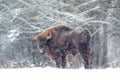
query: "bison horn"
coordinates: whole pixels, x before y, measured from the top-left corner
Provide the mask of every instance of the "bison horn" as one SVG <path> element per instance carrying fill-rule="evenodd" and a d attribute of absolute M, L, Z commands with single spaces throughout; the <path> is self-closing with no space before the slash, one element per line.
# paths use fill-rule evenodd
<path fill-rule="evenodd" d="M 34 39 L 32 40 L 37 40 L 38 38 L 38 36 L 36 36 L 32 38 Z"/>
<path fill-rule="evenodd" d="M 52 36 L 51 32 L 49 35 L 48 33 L 47 40 L 51 38 Z"/>

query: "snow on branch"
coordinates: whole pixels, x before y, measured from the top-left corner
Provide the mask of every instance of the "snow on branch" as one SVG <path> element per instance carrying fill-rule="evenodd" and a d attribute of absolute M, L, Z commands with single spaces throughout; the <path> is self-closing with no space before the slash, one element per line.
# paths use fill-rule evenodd
<path fill-rule="evenodd" d="M 13 22 L 13 20 L 17 17 L 21 10 L 20 8 L 18 9 L 14 9 L 14 11 L 11 11 L 13 14 L 13 18 L 9 21 L 12 22 Z M 13 12 L 14 12 L 15 13 L 13 13 Z"/>
<path fill-rule="evenodd" d="M 16 37 L 20 35 L 20 33 L 17 28 L 14 29 L 9 31 L 7 37 L 8 35 L 8 39 L 12 42 L 16 39 Z"/>
<path fill-rule="evenodd" d="M 0 4 L 1 5 L 9 10 L 9 6 L 8 8 L 5 4 Z"/>
<path fill-rule="evenodd" d="M 41 29 L 38 27 L 36 27 L 32 25 L 26 20 L 24 18 L 18 17 L 17 18 L 23 21 L 28 24 L 31 28 L 36 29 Z"/>
<path fill-rule="evenodd" d="M 92 20 L 94 21 L 89 21 L 84 23 L 82 26 L 83 26 L 90 23 L 99 23 L 106 24 L 112 26 L 112 24 L 108 22 L 104 21 L 96 20 Z M 100 28 L 104 26 L 100 26 L 96 31 L 91 34 L 92 38 L 98 31 L 99 33 L 99 30 L 102 29 Z"/>
<path fill-rule="evenodd" d="M 83 26 L 89 23 L 99 23 L 106 24 L 112 26 L 112 24 L 108 22 L 99 20 L 93 20 L 91 21 L 86 22 L 81 26 Z"/>
<path fill-rule="evenodd" d="M 96 1 L 98 0 L 90 0 L 92 1 L 88 1 L 82 4 L 80 7 L 87 5 Z"/>
<path fill-rule="evenodd" d="M 20 0 L 18 1 L 21 2 L 26 5 L 28 6 L 32 6 L 30 4 L 25 2 L 26 1 Z"/>
<path fill-rule="evenodd" d="M 24 31 L 21 33 L 30 33 L 35 34 L 33 33 L 41 32 L 43 29 L 39 30 L 33 31 Z"/>
<path fill-rule="evenodd" d="M 46 16 L 43 16 L 46 18 L 52 21 L 59 22 L 57 23 L 62 23 L 63 25 L 63 22 L 59 20 Z"/>
<path fill-rule="evenodd" d="M 108 18 L 112 19 L 118 22 L 119 24 L 120 22 L 120 20 L 114 17 L 110 17 L 110 15 Z"/>
<path fill-rule="evenodd" d="M 68 12 L 56 11 L 55 12 L 55 13 L 67 16 L 70 16 L 74 18 L 77 17 L 73 14 Z"/>
<path fill-rule="evenodd" d="M 78 14 L 81 15 L 85 14 L 91 11 L 97 10 L 101 7 L 99 6 L 95 6 L 97 7 L 92 8 L 82 12 L 83 13 Z"/>
<path fill-rule="evenodd" d="M 60 14 L 65 16 L 66 17 L 70 18 L 70 17 L 74 20 L 78 21 L 79 22 L 89 21 L 95 18 L 95 16 L 90 18 L 86 18 L 82 17 L 82 15 L 73 14 L 68 12 L 66 12 L 56 11 L 57 14 Z"/>

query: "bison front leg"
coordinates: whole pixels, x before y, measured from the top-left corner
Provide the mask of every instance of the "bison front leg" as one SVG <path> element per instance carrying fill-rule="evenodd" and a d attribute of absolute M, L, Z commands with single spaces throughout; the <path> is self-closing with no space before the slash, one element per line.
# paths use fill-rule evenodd
<path fill-rule="evenodd" d="M 56 59 L 55 57 L 56 67 L 60 68 L 61 58 L 60 57 L 56 57 Z"/>
<path fill-rule="evenodd" d="M 56 67 L 60 68 L 61 61 L 61 57 L 59 53 L 55 53 L 55 59 Z"/>
<path fill-rule="evenodd" d="M 66 54 L 64 53 L 60 54 L 62 55 L 57 55 L 59 54 L 58 52 L 55 58 L 56 65 L 59 69 L 62 65 L 62 68 L 65 68 L 66 64 Z"/>
<path fill-rule="evenodd" d="M 62 56 L 62 68 L 65 68 L 66 64 L 66 56 L 65 52 Z"/>

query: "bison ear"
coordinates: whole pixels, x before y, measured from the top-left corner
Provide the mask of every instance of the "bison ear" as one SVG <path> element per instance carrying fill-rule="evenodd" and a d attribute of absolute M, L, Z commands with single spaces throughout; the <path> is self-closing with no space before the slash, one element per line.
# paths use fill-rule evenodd
<path fill-rule="evenodd" d="M 52 38 L 52 34 L 50 33 L 49 32 L 47 38 L 46 36 L 47 40 Z"/>

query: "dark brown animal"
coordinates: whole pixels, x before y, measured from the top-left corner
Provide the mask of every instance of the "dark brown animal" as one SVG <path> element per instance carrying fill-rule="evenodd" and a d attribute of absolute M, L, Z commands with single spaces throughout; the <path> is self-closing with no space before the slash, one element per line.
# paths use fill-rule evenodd
<path fill-rule="evenodd" d="M 67 60 L 66 62 L 66 55 L 68 54 L 72 54 L 74 56 L 79 52 L 84 60 L 84 64 L 85 68 L 89 68 L 90 64 L 91 49 L 90 45 L 91 39 L 90 32 L 86 29 L 73 29 L 67 26 L 61 25 L 57 25 L 59 26 L 53 26 L 44 30 L 44 31 L 40 33 L 35 36 L 35 40 L 37 40 L 38 44 L 38 49 L 39 49 L 41 53 L 45 53 L 46 54 L 56 62 L 56 66 L 58 67 L 62 66 L 64 69 L 66 65 Z"/>

